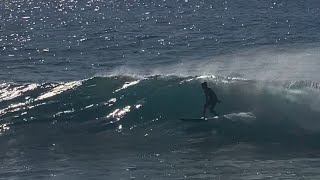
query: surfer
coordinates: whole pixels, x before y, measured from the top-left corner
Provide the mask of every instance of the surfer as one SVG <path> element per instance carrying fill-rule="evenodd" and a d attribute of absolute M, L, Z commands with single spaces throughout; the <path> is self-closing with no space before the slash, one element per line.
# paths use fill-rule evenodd
<path fill-rule="evenodd" d="M 201 85 L 203 90 L 204 90 L 205 95 L 206 99 L 206 101 L 204 105 L 203 113 L 203 117 L 206 117 L 206 110 L 209 106 L 211 112 L 216 116 L 217 116 L 219 115 L 215 112 L 214 108 L 216 104 L 222 102 L 220 101 L 219 101 L 215 93 L 212 89 L 208 87 L 206 82 L 203 82 Z"/>

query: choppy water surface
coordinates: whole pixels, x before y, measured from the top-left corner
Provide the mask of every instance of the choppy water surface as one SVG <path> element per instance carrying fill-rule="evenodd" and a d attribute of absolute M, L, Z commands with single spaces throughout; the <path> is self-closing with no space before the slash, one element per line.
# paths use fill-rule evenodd
<path fill-rule="evenodd" d="M 320 96 L 319 91 L 319 4 L 316 0 L 294 1 L 275 0 L 271 1 L 250 0 L 230 1 L 171 0 L 159 1 L 111 1 L 99 0 L 85 1 L 65 0 L 57 1 L 25 0 L 0 1 L 0 115 L 0 179 L 295 179 L 319 179 Z M 201 122 L 182 122 L 179 118 L 198 118 L 201 114 L 204 98 L 200 85 L 204 80 L 215 90 L 222 103 L 217 105 L 217 110 L 221 115 L 218 119 Z"/>

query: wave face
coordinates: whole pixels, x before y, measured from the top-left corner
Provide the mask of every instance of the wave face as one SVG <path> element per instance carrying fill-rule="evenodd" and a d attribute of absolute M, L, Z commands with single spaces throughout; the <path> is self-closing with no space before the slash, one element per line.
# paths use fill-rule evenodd
<path fill-rule="evenodd" d="M 160 131 L 160 136 L 167 133 L 176 134 L 182 131 L 181 127 L 199 125 L 214 130 L 224 137 L 235 137 L 240 141 L 271 142 L 286 141 L 298 137 L 308 141 L 313 145 L 317 145 L 316 140 L 320 131 L 320 124 L 318 120 L 320 116 L 320 102 L 319 83 L 308 81 L 255 81 L 229 77 L 203 76 L 188 77 L 166 76 L 156 76 L 140 78 L 125 76 L 117 76 L 115 77 L 96 77 L 89 79 L 64 83 L 22 84 L 7 83 L 1 84 L 0 110 L 1 122 L 1 136 L 8 136 L 34 129 L 29 127 L 37 127 L 46 130 L 55 129 L 62 133 L 95 133 L 107 132 L 133 134 L 138 133 L 137 128 L 148 136 L 151 129 Z M 222 102 L 216 106 L 216 111 L 223 116 L 217 121 L 198 123 L 181 122 L 178 118 L 195 118 L 200 117 L 204 100 L 204 96 L 200 86 L 202 81 L 207 81 L 210 87 L 214 89 Z"/>

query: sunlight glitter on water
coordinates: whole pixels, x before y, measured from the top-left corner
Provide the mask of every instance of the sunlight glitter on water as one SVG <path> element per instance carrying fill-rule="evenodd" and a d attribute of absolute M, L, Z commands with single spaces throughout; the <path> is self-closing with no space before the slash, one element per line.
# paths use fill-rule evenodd
<path fill-rule="evenodd" d="M 128 105 L 121 109 L 117 109 L 115 110 L 107 116 L 108 119 L 111 118 L 117 119 L 115 120 L 118 121 L 123 117 L 129 112 L 130 112 L 130 110 L 131 106 Z"/>
<path fill-rule="evenodd" d="M 117 92 L 127 88 L 134 85 L 138 84 L 140 81 L 141 80 L 135 80 L 137 81 L 127 82 L 120 88 L 114 91 L 115 92 Z"/>

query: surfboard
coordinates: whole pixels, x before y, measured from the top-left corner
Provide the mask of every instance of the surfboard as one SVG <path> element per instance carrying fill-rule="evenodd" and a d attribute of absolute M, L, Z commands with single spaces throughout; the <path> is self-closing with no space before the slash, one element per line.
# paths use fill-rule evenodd
<path fill-rule="evenodd" d="M 180 120 L 184 121 L 199 122 L 204 122 L 209 121 L 214 119 L 218 119 L 220 117 L 218 116 L 213 116 L 215 117 L 201 118 L 180 118 Z"/>
<path fill-rule="evenodd" d="M 183 121 L 196 122 L 206 122 L 211 120 L 211 122 L 219 122 L 216 120 L 227 120 L 235 122 L 241 122 L 249 124 L 254 122 L 256 118 L 254 114 L 251 112 L 238 112 L 236 113 L 231 113 L 223 115 L 216 116 L 205 118 L 206 119 L 199 117 L 201 118 L 181 118 L 179 119 Z"/>

